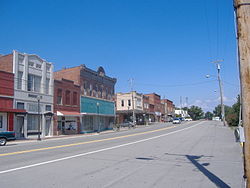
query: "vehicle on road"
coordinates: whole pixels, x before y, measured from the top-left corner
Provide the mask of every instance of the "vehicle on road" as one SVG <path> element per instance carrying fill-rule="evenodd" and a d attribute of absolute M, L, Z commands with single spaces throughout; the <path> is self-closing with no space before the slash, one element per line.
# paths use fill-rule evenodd
<path fill-rule="evenodd" d="M 7 141 L 15 140 L 16 139 L 15 134 L 15 132 L 11 131 L 7 131 L 5 132 L 0 132 L 0 146 L 2 146 L 6 145 Z"/>
<path fill-rule="evenodd" d="M 131 127 L 135 128 L 135 126 L 133 122 L 127 121 L 116 125 L 115 127 L 119 129 L 123 127 L 126 127 L 131 128 Z"/>
<path fill-rule="evenodd" d="M 192 118 L 188 117 L 184 119 L 186 120 L 184 121 L 192 121 Z"/>
<path fill-rule="evenodd" d="M 180 118 L 174 118 L 173 120 L 173 124 L 181 124 L 181 122 Z"/>

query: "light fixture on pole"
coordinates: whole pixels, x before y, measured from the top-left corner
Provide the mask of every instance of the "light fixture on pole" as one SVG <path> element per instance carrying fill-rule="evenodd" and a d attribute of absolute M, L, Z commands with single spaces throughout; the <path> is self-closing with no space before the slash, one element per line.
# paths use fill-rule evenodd
<path fill-rule="evenodd" d="M 41 141 L 41 134 L 40 136 L 41 130 L 41 126 L 40 122 L 41 124 L 40 111 L 40 104 L 41 96 L 37 96 L 38 106 L 38 136 L 37 140 L 40 141 Z"/>
<path fill-rule="evenodd" d="M 100 105 L 98 101 L 96 104 L 97 105 L 97 109 L 98 119 L 98 131 L 96 132 L 100 133 L 100 122 L 99 111 L 99 107 Z"/>

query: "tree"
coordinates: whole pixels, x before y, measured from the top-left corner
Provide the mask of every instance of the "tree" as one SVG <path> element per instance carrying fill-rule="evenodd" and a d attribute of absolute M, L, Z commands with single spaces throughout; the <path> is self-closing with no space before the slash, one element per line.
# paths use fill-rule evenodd
<path fill-rule="evenodd" d="M 188 110 L 188 114 L 190 115 L 193 120 L 197 120 L 203 118 L 204 113 L 200 107 L 196 106 L 191 106 Z"/>
<path fill-rule="evenodd" d="M 232 105 L 230 113 L 227 114 L 226 119 L 227 123 L 231 126 L 238 126 L 239 120 L 240 104 L 240 97 L 238 94 L 237 101 L 236 103 Z"/>
<path fill-rule="evenodd" d="M 240 102 L 240 97 L 238 94 L 237 101 L 236 103 L 231 106 L 233 107 L 227 106 L 225 104 L 225 116 L 226 120 L 230 127 L 231 126 L 237 126 L 239 121 Z M 217 105 L 219 106 L 216 106 L 214 112 L 213 110 L 214 116 L 218 116 L 221 117 L 221 105 Z"/>
<path fill-rule="evenodd" d="M 212 120 L 213 116 L 213 113 L 208 111 L 205 113 L 205 118 L 211 120 Z"/>
<path fill-rule="evenodd" d="M 220 104 L 216 106 L 213 112 L 214 116 L 218 116 L 218 117 L 222 118 L 221 115 L 221 105 Z M 232 107 L 225 105 L 224 104 L 225 113 L 225 117 L 229 114 L 231 113 L 231 109 Z"/>

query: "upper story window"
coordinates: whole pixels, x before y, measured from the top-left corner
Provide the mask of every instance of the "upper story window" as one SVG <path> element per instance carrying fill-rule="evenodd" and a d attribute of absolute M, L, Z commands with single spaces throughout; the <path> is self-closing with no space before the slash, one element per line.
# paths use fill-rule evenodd
<path fill-rule="evenodd" d="M 46 71 L 49 72 L 50 72 L 51 68 L 51 66 L 52 65 L 48 64 L 46 66 Z"/>
<path fill-rule="evenodd" d="M 17 109 L 26 109 L 24 107 L 24 103 L 20 102 L 17 102 Z"/>
<path fill-rule="evenodd" d="M 48 78 L 46 78 L 45 92 L 47 94 L 49 94 L 49 85 L 50 79 Z"/>
<path fill-rule="evenodd" d="M 34 67 L 34 62 L 29 61 L 28 64 L 30 67 Z"/>
<path fill-rule="evenodd" d="M 34 75 L 30 74 L 28 74 L 28 91 L 31 91 L 40 92 L 41 86 L 41 77 L 39 76 Z"/>
<path fill-rule="evenodd" d="M 36 64 L 36 68 L 41 69 L 42 65 L 40 64 Z"/>
<path fill-rule="evenodd" d="M 62 91 L 63 90 L 59 89 L 57 91 L 57 104 L 62 104 Z"/>
<path fill-rule="evenodd" d="M 51 111 L 51 105 L 46 105 L 45 107 L 45 111 Z"/>
<path fill-rule="evenodd" d="M 77 105 L 77 99 L 78 97 L 77 92 L 73 92 L 73 105 Z"/>
<path fill-rule="evenodd" d="M 24 56 L 20 55 L 18 57 L 18 64 L 22 64 L 23 66 L 24 62 L 23 63 L 24 60 Z"/>
<path fill-rule="evenodd" d="M 19 71 L 18 70 L 17 83 L 17 89 L 22 89 L 22 82 L 23 72 Z"/>
<path fill-rule="evenodd" d="M 70 105 L 70 91 L 68 89 L 65 93 L 65 94 L 66 102 L 65 100 L 66 105 Z"/>
<path fill-rule="evenodd" d="M 128 106 L 131 106 L 131 100 L 128 100 Z"/>
<path fill-rule="evenodd" d="M 121 106 L 124 107 L 124 100 L 121 100 Z"/>
<path fill-rule="evenodd" d="M 137 106 L 141 106 L 142 104 L 141 99 L 137 98 L 136 102 L 137 104 Z"/>
<path fill-rule="evenodd" d="M 89 91 L 89 95 L 92 96 L 92 88 L 93 90 L 92 85 L 91 83 L 89 88 L 90 90 Z"/>

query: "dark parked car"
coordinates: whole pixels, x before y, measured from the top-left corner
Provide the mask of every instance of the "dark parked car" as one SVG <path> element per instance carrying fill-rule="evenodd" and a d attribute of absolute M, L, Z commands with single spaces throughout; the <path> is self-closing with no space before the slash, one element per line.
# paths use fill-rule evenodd
<path fill-rule="evenodd" d="M 130 127 L 135 127 L 133 123 L 134 122 L 127 121 L 119 124 L 117 125 L 120 127 L 127 127 L 132 128 Z"/>
<path fill-rule="evenodd" d="M 15 132 L 11 131 L 7 131 L 5 132 L 0 132 L 0 146 L 2 146 L 6 145 L 7 141 L 15 140 L 16 139 L 15 134 Z"/>

